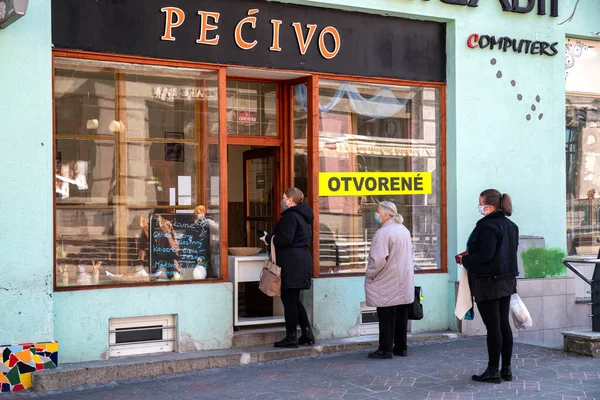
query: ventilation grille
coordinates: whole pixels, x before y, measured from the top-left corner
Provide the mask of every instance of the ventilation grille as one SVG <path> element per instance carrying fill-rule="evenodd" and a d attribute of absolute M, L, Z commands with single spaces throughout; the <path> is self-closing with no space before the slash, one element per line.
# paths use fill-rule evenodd
<path fill-rule="evenodd" d="M 122 318 L 109 319 L 109 357 L 115 357 L 146 354 L 175 351 L 176 325 L 176 315 L 163 315 L 161 316 Z"/>

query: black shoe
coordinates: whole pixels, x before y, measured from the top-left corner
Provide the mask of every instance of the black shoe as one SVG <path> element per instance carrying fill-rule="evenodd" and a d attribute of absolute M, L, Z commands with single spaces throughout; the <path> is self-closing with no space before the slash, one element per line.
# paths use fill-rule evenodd
<path fill-rule="evenodd" d="M 497 368 L 492 368 L 488 367 L 484 373 L 480 375 L 474 375 L 472 376 L 472 380 L 479 382 L 485 382 L 494 383 L 498 384 L 501 383 L 501 379 L 500 374 Z"/>
<path fill-rule="evenodd" d="M 306 328 L 304 328 L 303 327 L 301 336 L 298 339 L 298 344 L 301 345 L 313 345 L 315 344 L 315 340 L 314 335 L 310 327 Z"/>
<path fill-rule="evenodd" d="M 500 375 L 503 380 L 508 381 L 512 381 L 513 378 L 512 373 L 511 366 L 509 365 L 507 366 L 503 366 L 500 371 Z"/>
<path fill-rule="evenodd" d="M 286 334 L 285 338 L 280 341 L 274 343 L 274 347 L 287 348 L 297 348 L 298 346 L 298 342 L 296 332 L 291 332 L 293 333 L 286 333 Z"/>
<path fill-rule="evenodd" d="M 369 353 L 368 356 L 368 358 L 375 359 L 393 359 L 394 357 L 392 352 L 386 352 L 379 350 L 377 350 L 377 351 Z"/>
<path fill-rule="evenodd" d="M 407 350 L 395 350 L 394 349 L 393 354 L 398 356 L 407 357 Z"/>

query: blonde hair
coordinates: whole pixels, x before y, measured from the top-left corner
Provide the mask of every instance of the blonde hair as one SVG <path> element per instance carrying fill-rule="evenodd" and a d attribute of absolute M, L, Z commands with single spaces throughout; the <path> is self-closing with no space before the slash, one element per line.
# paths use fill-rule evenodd
<path fill-rule="evenodd" d="M 297 205 L 301 204 L 304 200 L 304 196 L 303 192 L 299 189 L 294 187 L 295 188 L 289 188 L 284 191 L 284 193 L 287 197 L 292 199 L 293 202 Z"/>
<path fill-rule="evenodd" d="M 388 201 L 383 201 L 379 203 L 379 206 L 383 212 L 391 217 L 396 223 L 401 224 L 405 221 L 402 215 L 398 214 L 396 205 L 392 202 Z"/>

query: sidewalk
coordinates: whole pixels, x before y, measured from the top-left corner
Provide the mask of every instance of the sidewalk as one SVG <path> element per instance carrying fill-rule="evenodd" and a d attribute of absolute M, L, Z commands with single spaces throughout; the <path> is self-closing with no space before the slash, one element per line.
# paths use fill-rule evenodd
<path fill-rule="evenodd" d="M 341 352 L 371 349 L 377 346 L 378 338 L 377 334 L 359 337 L 328 340 L 319 340 L 315 346 L 302 346 L 296 349 L 274 348 L 273 345 L 186 353 L 165 353 L 145 356 L 112 358 L 108 360 L 80 363 L 60 364 L 59 368 L 35 372 L 32 381 L 34 391 L 43 392 L 60 390 L 90 385 L 127 380 L 185 373 L 209 369 L 235 366 L 301 357 L 306 357 Z M 458 334 L 453 332 L 429 333 L 409 334 L 409 343 L 428 340 L 456 338 Z"/>
<path fill-rule="evenodd" d="M 452 400 L 529 398 L 534 399 L 583 400 L 600 399 L 600 360 L 536 346 L 516 343 L 512 360 L 514 380 L 500 384 L 478 383 L 471 380 L 470 376 L 485 369 L 487 358 L 484 338 L 467 338 L 418 342 L 409 344 L 408 357 L 397 357 L 392 360 L 372 360 L 367 358 L 367 349 L 356 351 L 270 362 L 248 366 L 229 367 L 189 373 L 123 382 L 57 392 L 41 393 L 32 392 L 19 395 L 9 395 L 5 398 L 38 397 L 49 399 L 116 400 L 163 399 L 201 399 L 205 400 L 228 399 L 327 399 L 350 400 L 395 399 Z"/>

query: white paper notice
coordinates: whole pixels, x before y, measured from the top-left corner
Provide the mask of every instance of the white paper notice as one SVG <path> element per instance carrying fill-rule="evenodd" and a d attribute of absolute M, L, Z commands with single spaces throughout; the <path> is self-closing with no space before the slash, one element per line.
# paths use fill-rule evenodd
<path fill-rule="evenodd" d="M 191 176 L 178 176 L 178 193 L 180 197 L 183 196 L 191 196 L 192 192 L 191 184 L 192 180 L 191 181 Z"/>
<path fill-rule="evenodd" d="M 169 201 L 169 205 L 174 206 L 176 205 L 176 188 L 169 188 L 169 196 L 170 200 Z"/>

